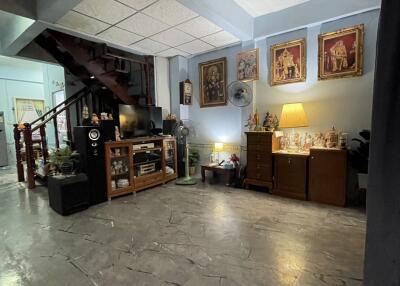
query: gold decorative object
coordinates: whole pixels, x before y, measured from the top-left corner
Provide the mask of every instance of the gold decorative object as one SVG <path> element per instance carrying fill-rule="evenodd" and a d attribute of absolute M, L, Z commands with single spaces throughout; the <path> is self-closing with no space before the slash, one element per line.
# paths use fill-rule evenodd
<path fill-rule="evenodd" d="M 287 84 L 289 83 L 302 82 L 306 80 L 306 48 L 305 39 L 296 40 L 275 45 L 271 46 L 270 51 L 270 55 L 271 85 Z"/>
<path fill-rule="evenodd" d="M 200 108 L 209 107 L 225 105 L 227 104 L 227 71 L 227 61 L 226 57 L 202 63 L 199 64 L 200 84 Z"/>
<path fill-rule="evenodd" d="M 363 73 L 363 55 L 364 33 L 364 24 L 359 25 L 320 35 L 319 36 L 319 69 L 318 76 L 320 80 L 348 77 L 361 76 Z"/>

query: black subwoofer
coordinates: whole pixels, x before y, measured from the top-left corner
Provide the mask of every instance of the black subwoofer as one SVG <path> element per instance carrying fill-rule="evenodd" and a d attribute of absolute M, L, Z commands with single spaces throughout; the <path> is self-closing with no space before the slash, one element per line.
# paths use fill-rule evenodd
<path fill-rule="evenodd" d="M 48 184 L 49 204 L 52 209 L 58 213 L 62 215 L 68 215 L 88 208 L 90 204 L 89 203 L 89 198 L 88 179 L 85 174 L 80 174 L 72 176 L 48 176 Z"/>

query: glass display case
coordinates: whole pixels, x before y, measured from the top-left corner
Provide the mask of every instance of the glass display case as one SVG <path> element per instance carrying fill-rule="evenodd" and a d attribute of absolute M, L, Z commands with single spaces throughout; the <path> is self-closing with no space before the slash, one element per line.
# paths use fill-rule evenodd
<path fill-rule="evenodd" d="M 167 181 L 172 180 L 177 178 L 177 149 L 176 142 L 175 138 L 167 138 L 169 139 L 164 139 L 164 166 L 165 172 L 164 176 Z"/>
<path fill-rule="evenodd" d="M 130 156 L 131 158 L 131 150 L 129 144 L 114 143 L 107 146 L 106 149 L 106 166 L 108 177 L 108 198 L 123 193 L 128 192 L 132 192 L 131 174 L 132 170 Z"/>

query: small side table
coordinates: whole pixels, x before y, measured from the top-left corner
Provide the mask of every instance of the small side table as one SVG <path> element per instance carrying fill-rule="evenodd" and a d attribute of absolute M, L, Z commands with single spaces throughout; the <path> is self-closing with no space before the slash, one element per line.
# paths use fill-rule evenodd
<path fill-rule="evenodd" d="M 227 169 L 222 166 L 216 165 L 202 165 L 201 168 L 202 182 L 205 182 L 205 173 L 206 171 L 210 171 L 213 172 L 214 176 L 216 174 L 221 174 L 225 176 L 226 180 L 226 186 L 230 186 L 232 182 L 236 175 L 236 168 Z"/>

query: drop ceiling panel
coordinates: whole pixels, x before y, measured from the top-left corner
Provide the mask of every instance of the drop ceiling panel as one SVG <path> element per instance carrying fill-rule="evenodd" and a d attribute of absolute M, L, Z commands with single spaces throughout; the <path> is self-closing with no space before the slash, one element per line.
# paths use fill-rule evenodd
<path fill-rule="evenodd" d="M 97 35 L 99 36 L 98 37 L 113 43 L 116 43 L 124 45 L 130 45 L 138 41 L 143 39 L 143 37 L 127 31 L 114 26 Z"/>
<path fill-rule="evenodd" d="M 138 13 L 116 25 L 119 27 L 135 33 L 147 37 L 153 35 L 159 32 L 169 28 L 169 26 L 141 13 Z"/>
<path fill-rule="evenodd" d="M 65 27 L 82 32 L 92 35 L 94 35 L 110 27 L 110 25 L 73 11 L 70 11 L 60 19 L 57 23 L 58 24 Z"/>
<path fill-rule="evenodd" d="M 144 8 L 157 1 L 158 0 L 116 0 L 119 2 L 129 6 L 137 10 L 140 10 Z"/>
<path fill-rule="evenodd" d="M 175 0 L 160 0 L 149 7 L 143 10 L 143 14 L 144 13 L 159 20 L 172 26 L 176 25 L 198 16 L 198 14 L 187 8 Z"/>
<path fill-rule="evenodd" d="M 197 40 L 178 46 L 177 48 L 190 54 L 196 54 L 208 51 L 213 50 L 215 47 L 200 40 L 196 39 Z"/>
<path fill-rule="evenodd" d="M 148 38 L 145 39 L 132 45 L 133 48 L 137 47 L 148 52 L 149 51 L 152 53 L 157 53 L 164 50 L 169 49 L 170 47 L 161 43 L 154 41 Z"/>
<path fill-rule="evenodd" d="M 159 53 L 156 55 L 163 57 L 173 57 L 178 55 L 186 57 L 190 55 L 190 54 L 187 53 L 174 48 L 173 48 L 166 50 Z"/>
<path fill-rule="evenodd" d="M 237 4 L 243 8 L 247 13 L 254 17 L 256 17 L 274 12 L 288 8 L 308 1 L 310 0 L 234 0 Z"/>
<path fill-rule="evenodd" d="M 74 8 L 74 10 L 83 14 L 87 15 L 105 22 L 110 24 L 114 24 L 134 14 L 137 11 L 133 9 L 113 0 L 84 0 Z"/>
<path fill-rule="evenodd" d="M 202 38 L 202 40 L 214 46 L 219 47 L 224 46 L 235 43 L 240 41 L 240 40 L 231 34 L 225 31 L 221 31 L 219 32 Z"/>
<path fill-rule="evenodd" d="M 177 28 L 193 36 L 198 38 L 206 36 L 217 32 L 222 30 L 223 29 L 208 20 L 205 18 L 200 16 L 181 24 L 176 27 Z"/>
<path fill-rule="evenodd" d="M 170 29 L 162 32 L 151 37 L 152 39 L 157 41 L 168 45 L 172 47 L 194 40 L 195 38 L 181 31 L 174 28 Z"/>

